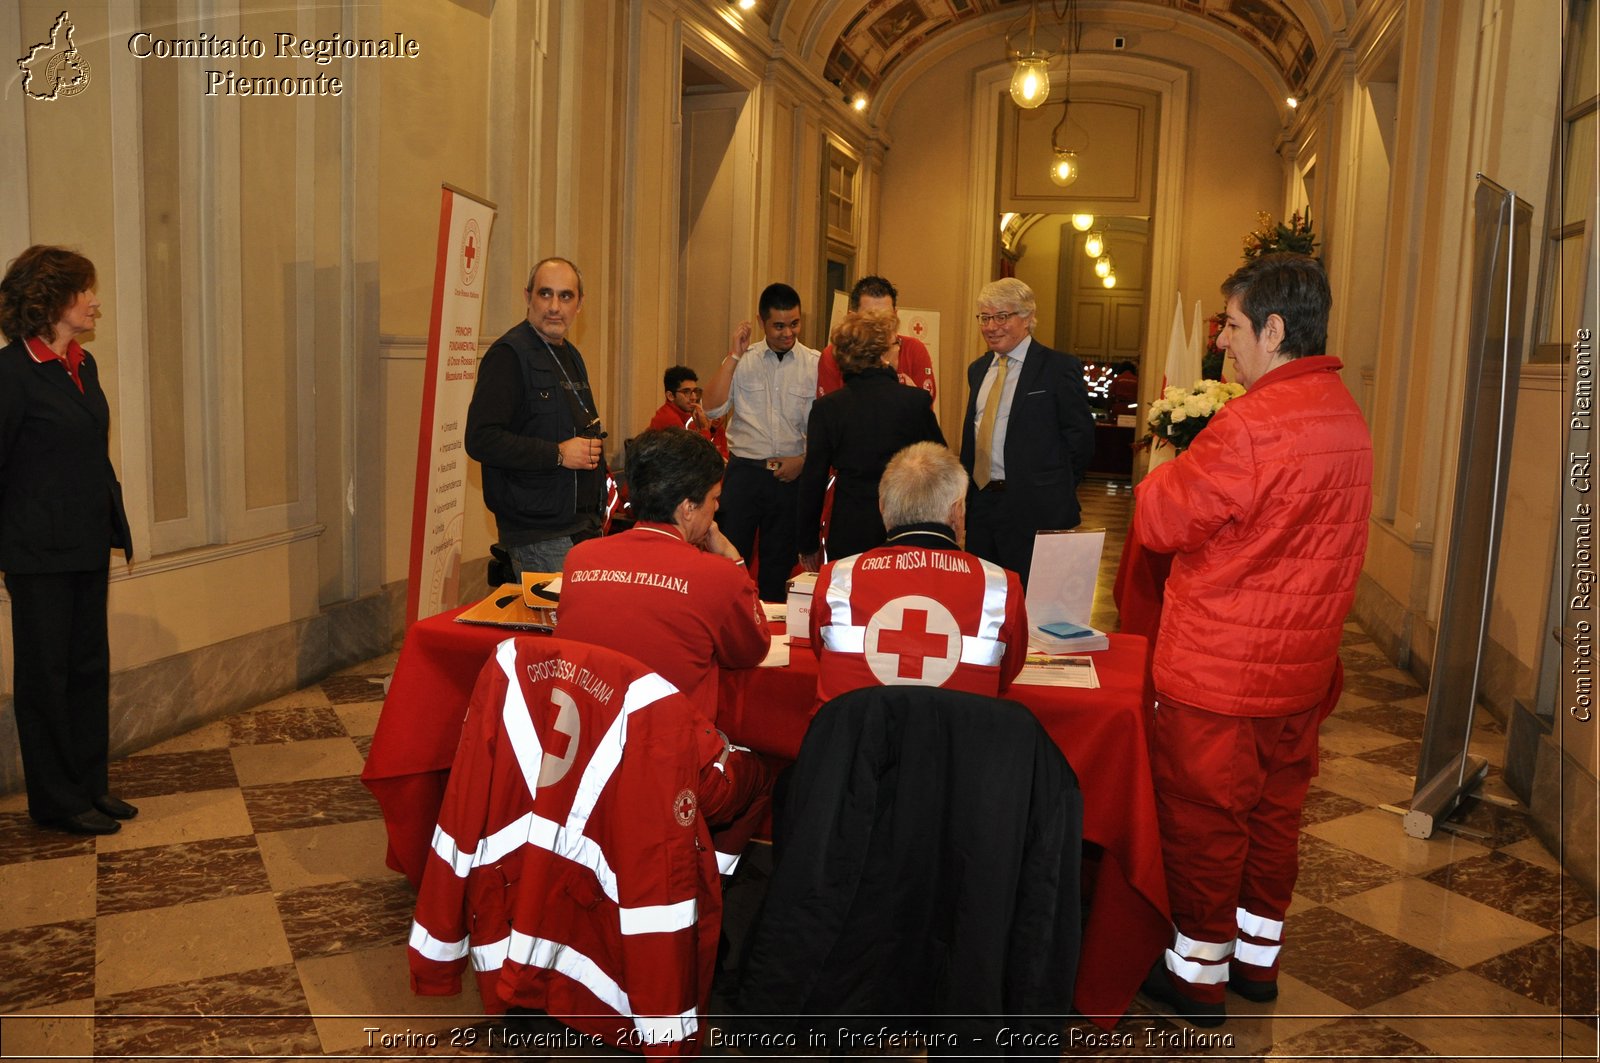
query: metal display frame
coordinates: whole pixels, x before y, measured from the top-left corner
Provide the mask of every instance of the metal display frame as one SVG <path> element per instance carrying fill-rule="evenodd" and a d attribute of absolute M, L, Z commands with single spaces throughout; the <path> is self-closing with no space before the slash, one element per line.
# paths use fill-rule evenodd
<path fill-rule="evenodd" d="M 1414 792 L 1402 825 L 1409 836 L 1427 839 L 1486 775 L 1487 760 L 1469 752 L 1472 721 L 1479 692 L 1483 650 L 1487 636 L 1510 464 L 1528 285 L 1528 256 L 1532 211 L 1530 203 L 1480 173 L 1475 194 L 1471 314 L 1455 494 L 1440 616 L 1436 631 L 1428 704 Z"/>

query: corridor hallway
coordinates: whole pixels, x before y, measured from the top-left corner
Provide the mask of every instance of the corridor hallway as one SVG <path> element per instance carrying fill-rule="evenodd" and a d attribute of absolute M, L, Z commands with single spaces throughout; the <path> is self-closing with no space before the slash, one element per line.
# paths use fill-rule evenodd
<path fill-rule="evenodd" d="M 357 778 L 379 715 L 391 654 L 115 762 L 112 786 L 142 811 L 115 836 L 93 839 L 43 832 L 28 821 L 21 794 L 0 799 L 0 1038 L 6 1057 L 251 1057 L 480 1055 L 486 1035 L 473 989 L 458 998 L 416 998 L 408 991 L 405 953 L 413 890 L 384 864 L 385 838 L 380 812 Z M 1414 841 L 1381 805 L 1406 800 L 1422 731 L 1426 694 L 1351 624 L 1344 642 L 1345 695 L 1322 731 L 1322 768 L 1305 806 L 1298 896 L 1287 920 L 1281 998 L 1272 1006 L 1227 999 L 1231 1019 L 1216 1031 L 1199 1031 L 1151 1014 L 1140 999 L 1109 1037 L 1083 1022 L 1067 1028 L 1065 1055 L 1161 1058 L 1593 1058 L 1595 1048 L 1597 906 L 1535 839 L 1493 767 L 1483 800 L 1473 800 L 1462 822 L 1470 832 Z M 1132 507 L 1127 485 L 1092 481 L 1083 486 L 1084 524 L 1109 529 L 1097 623 L 1101 622 Z M 766 861 L 758 859 L 730 894 L 730 934 L 737 935 L 762 889 Z M 1472 749 L 1498 765 L 1505 739 L 1499 726 L 1480 712 Z"/>

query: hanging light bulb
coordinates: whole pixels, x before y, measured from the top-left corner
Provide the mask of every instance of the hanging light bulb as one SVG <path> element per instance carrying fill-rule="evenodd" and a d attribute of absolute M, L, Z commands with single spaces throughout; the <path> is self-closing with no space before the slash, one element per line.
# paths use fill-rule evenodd
<path fill-rule="evenodd" d="M 1076 181 L 1079 175 L 1079 165 L 1076 153 L 1057 149 L 1050 170 L 1050 178 L 1054 184 L 1060 187 L 1067 187 Z"/>
<path fill-rule="evenodd" d="M 1108 253 L 1098 257 L 1095 263 L 1094 270 L 1096 275 L 1103 279 L 1114 274 L 1113 261 L 1111 255 Z"/>
<path fill-rule="evenodd" d="M 1034 109 L 1043 104 L 1049 96 L 1050 86 L 1048 70 L 1048 56 L 1030 53 L 1017 59 L 1009 90 L 1011 98 L 1021 109 Z"/>
<path fill-rule="evenodd" d="M 1093 226 L 1095 219 L 1094 214 L 1084 213 L 1076 213 L 1071 216 L 1071 223 L 1076 231 L 1082 232 L 1086 232 Z"/>
<path fill-rule="evenodd" d="M 1114 269 L 1110 269 L 1102 280 L 1103 286 L 1107 289 L 1113 289 L 1116 285 L 1116 274 Z"/>
<path fill-rule="evenodd" d="M 1104 252 L 1104 234 L 1099 230 L 1094 230 L 1089 233 L 1085 241 L 1085 252 L 1089 257 L 1098 259 Z"/>

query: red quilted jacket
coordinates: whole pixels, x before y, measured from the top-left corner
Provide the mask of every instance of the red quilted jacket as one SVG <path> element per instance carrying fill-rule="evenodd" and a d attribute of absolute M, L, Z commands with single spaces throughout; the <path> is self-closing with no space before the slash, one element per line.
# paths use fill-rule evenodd
<path fill-rule="evenodd" d="M 1175 554 L 1153 660 L 1156 691 L 1177 701 L 1220 713 L 1253 717 L 1287 716 L 1317 705 L 1326 695 L 1365 553 L 1371 504 L 1372 450 L 1368 427 L 1338 373 L 1342 363 L 1331 355 L 1299 358 L 1262 376 L 1247 393 L 1223 406 L 1187 452 L 1154 470 L 1136 489 L 1135 529 L 1148 549 Z"/>

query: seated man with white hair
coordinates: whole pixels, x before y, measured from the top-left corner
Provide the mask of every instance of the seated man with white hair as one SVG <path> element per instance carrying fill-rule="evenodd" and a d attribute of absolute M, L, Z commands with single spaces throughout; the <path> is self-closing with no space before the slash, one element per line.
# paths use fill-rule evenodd
<path fill-rule="evenodd" d="M 1007 689 L 1022 667 L 1027 651 L 1027 622 L 1023 590 L 1017 575 L 963 550 L 968 476 L 960 461 L 943 445 L 923 441 L 899 451 L 889 462 L 879 483 L 879 505 L 888 536 L 885 545 L 824 565 L 816 584 L 811 615 L 811 644 L 819 658 L 818 705 L 848 691 L 873 685 L 922 685 L 995 696 Z"/>

